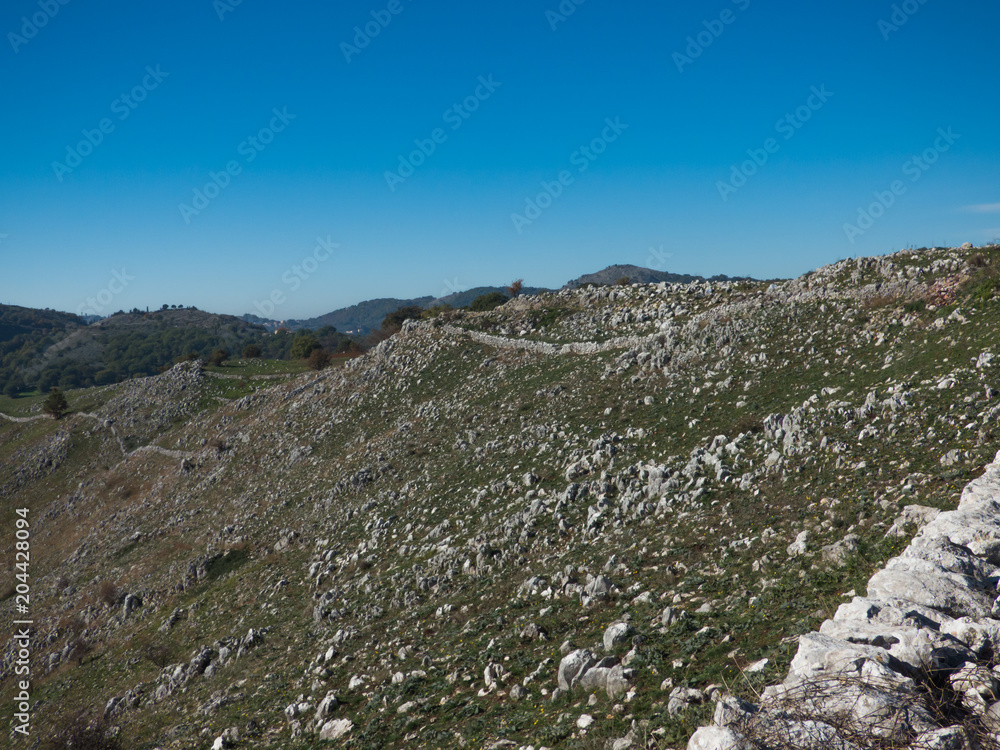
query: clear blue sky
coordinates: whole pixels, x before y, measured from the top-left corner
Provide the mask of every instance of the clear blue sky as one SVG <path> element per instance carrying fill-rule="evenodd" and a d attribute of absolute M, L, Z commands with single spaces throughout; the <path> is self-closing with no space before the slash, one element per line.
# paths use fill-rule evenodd
<path fill-rule="evenodd" d="M 72 0 L 8 0 L 0 11 L 0 82 L 7 106 L 0 122 L 0 302 L 76 311 L 89 299 L 105 299 L 102 312 L 172 303 L 240 315 L 277 291 L 276 318 L 306 317 L 377 296 L 409 297 L 524 279 L 528 285 L 553 286 L 615 262 L 689 273 L 789 277 L 844 257 L 890 252 L 906 246 L 986 242 L 1000 235 L 1000 103 L 996 94 L 1000 5 L 975 0 L 931 0 L 894 3 L 853 0 L 835 3 L 747 0 L 612 3 L 607 0 L 471 3 L 407 0 L 277 3 L 260 0 L 180 0 L 136 3 Z M 884 203 L 869 221 L 858 214 L 879 199 Z M 548 184 L 540 212 L 528 209 Z"/>

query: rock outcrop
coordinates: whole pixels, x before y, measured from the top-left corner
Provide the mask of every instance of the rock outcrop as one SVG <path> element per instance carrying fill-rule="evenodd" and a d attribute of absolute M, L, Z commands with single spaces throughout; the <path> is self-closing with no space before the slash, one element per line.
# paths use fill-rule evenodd
<path fill-rule="evenodd" d="M 717 704 L 713 726 L 700 728 L 689 741 L 689 750 L 732 750 L 755 747 L 794 748 L 868 748 L 876 740 L 901 749 L 1000 747 L 1000 670 L 996 656 L 1000 651 L 1000 568 L 1000 451 L 985 473 L 964 488 L 957 510 L 938 513 L 914 512 L 907 517 L 929 519 L 904 551 L 869 579 L 867 597 L 854 597 L 816 631 L 803 636 L 784 683 L 766 688 L 758 707 L 728 697 Z"/>

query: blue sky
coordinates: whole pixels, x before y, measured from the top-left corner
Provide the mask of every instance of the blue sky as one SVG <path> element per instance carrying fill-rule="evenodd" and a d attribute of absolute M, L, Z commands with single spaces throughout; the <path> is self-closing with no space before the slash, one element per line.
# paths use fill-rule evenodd
<path fill-rule="evenodd" d="M 788 277 L 845 257 L 889 252 L 909 246 L 986 242 L 1000 236 L 1000 205 L 996 35 L 1000 5 L 969 0 L 806 4 L 787 0 L 721 0 L 681 3 L 552 0 L 462 4 L 415 0 L 268 3 L 261 0 L 190 0 L 88 3 L 81 0 L 9 0 L 0 11 L 0 82 L 8 108 L 0 123 L 0 302 L 73 311 L 183 304 L 234 314 L 270 309 L 276 318 L 307 317 L 373 297 L 434 295 L 522 278 L 530 285 L 553 286 L 615 262 L 689 273 Z"/>

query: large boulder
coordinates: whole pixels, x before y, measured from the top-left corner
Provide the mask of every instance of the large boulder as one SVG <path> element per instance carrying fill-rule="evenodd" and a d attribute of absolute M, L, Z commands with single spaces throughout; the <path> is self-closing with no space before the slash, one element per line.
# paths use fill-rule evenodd
<path fill-rule="evenodd" d="M 611 624 L 606 628 L 603 637 L 603 641 L 604 649 L 609 652 L 613 651 L 616 646 L 624 642 L 637 632 L 629 623 L 621 622 Z"/>
<path fill-rule="evenodd" d="M 586 671 L 596 664 L 597 660 L 588 649 L 578 649 L 566 655 L 560 662 L 557 678 L 559 688 L 566 691 L 571 690 L 579 681 Z"/>

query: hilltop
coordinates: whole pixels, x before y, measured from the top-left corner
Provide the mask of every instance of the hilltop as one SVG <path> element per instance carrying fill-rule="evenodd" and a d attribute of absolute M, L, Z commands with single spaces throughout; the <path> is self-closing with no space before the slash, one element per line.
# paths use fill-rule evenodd
<path fill-rule="evenodd" d="M 885 257 L 848 259 L 787 281 L 704 280 L 595 286 L 517 297 L 489 312 L 451 311 L 413 322 L 362 356 L 318 373 L 243 371 L 236 378 L 189 361 L 151 378 L 68 392 L 71 414 L 57 422 L 41 415 L 40 398 L 0 401 L 0 492 L 5 498 L 2 527 L 14 529 L 16 507 L 28 508 L 31 529 L 32 711 L 36 745 L 64 721 L 84 725 L 105 717 L 130 749 L 217 747 L 681 748 L 727 691 L 748 699 L 787 672 L 799 640 L 865 589 L 871 575 L 904 548 L 921 522 L 906 506 L 955 509 L 962 485 L 978 476 L 1000 448 L 1000 246 L 904 250 Z M 17 648 L 8 630 L 0 675 L 0 697 L 12 702 Z M 1 542 L 4 570 L 14 569 L 13 535 Z M 14 619 L 14 586 L 1 603 L 7 623 Z"/>
<path fill-rule="evenodd" d="M 620 265 L 616 264 L 608 267 L 598 272 L 584 275 L 567 283 L 562 289 L 573 289 L 590 284 L 595 285 L 610 285 L 618 283 L 636 283 L 645 284 L 660 283 L 687 284 L 698 281 L 706 281 L 704 277 L 694 275 L 673 273 L 629 265 Z M 739 280 L 722 275 L 718 275 L 707 280 L 714 281 L 720 281 Z"/>

